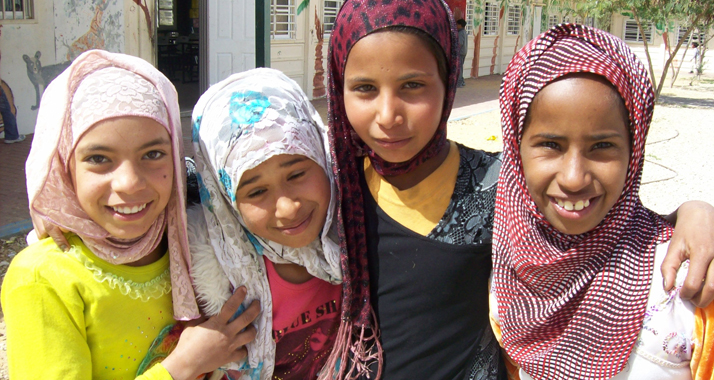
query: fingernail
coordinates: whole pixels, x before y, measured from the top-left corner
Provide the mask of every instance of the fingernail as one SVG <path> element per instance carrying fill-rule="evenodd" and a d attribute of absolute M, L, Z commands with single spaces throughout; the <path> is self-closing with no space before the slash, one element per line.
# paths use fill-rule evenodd
<path fill-rule="evenodd" d="M 667 283 L 666 279 L 663 278 L 663 282 L 662 283 L 663 289 L 666 289 L 667 287 Z"/>
<path fill-rule="evenodd" d="M 68 251 L 68 247 L 66 245 L 62 244 L 58 247 L 63 251 Z"/>

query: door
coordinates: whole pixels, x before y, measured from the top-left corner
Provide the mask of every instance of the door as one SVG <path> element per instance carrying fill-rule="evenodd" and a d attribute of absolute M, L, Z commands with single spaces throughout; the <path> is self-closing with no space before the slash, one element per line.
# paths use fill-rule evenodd
<path fill-rule="evenodd" d="M 256 55 L 255 50 L 255 0 L 208 0 L 208 19 L 206 23 L 208 31 L 208 84 L 212 85 L 226 78 L 232 74 L 255 68 Z"/>

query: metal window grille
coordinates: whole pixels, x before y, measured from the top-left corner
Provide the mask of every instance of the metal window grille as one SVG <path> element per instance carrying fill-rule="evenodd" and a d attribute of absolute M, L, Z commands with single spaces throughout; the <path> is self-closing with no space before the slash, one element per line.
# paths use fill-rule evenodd
<path fill-rule="evenodd" d="M 296 11 L 295 0 L 271 0 L 271 39 L 294 39 L 296 30 Z"/>
<path fill-rule="evenodd" d="M 325 0 L 323 4 L 323 30 L 324 34 L 331 34 L 333 29 L 337 14 L 341 6 L 344 2 L 344 0 Z"/>
<path fill-rule="evenodd" d="M 584 26 L 585 25 L 592 27 L 595 27 L 594 17 L 586 17 L 584 22 Z"/>
<path fill-rule="evenodd" d="M 647 42 L 652 42 L 652 25 L 650 24 L 643 25 L 644 32 L 644 36 L 640 31 L 635 20 L 626 20 L 625 25 L 624 37 L 623 39 L 627 42 L 643 42 L 646 37 Z"/>
<path fill-rule="evenodd" d="M 578 16 L 576 16 L 574 20 L 574 23 L 579 24 L 583 24 L 583 20 L 582 17 Z"/>
<path fill-rule="evenodd" d="M 33 19 L 33 0 L 1 0 L 4 2 L 4 6 L 1 7 L 2 11 L 0 14 L 0 19 L 7 20 L 12 20 Z"/>
<path fill-rule="evenodd" d="M 548 19 L 548 24 L 549 28 L 551 28 L 559 24 L 559 19 L 558 15 L 550 15 Z"/>
<path fill-rule="evenodd" d="M 696 29 L 692 31 L 691 36 L 691 42 L 695 42 L 700 43 L 705 40 L 706 36 L 705 33 L 701 33 L 698 29 Z M 679 26 L 678 29 L 678 42 L 682 39 L 683 39 L 685 35 L 688 28 L 688 27 L 683 26 Z M 689 40 L 689 38 L 687 38 L 687 43 Z"/>
<path fill-rule="evenodd" d="M 499 19 L 499 8 L 497 3 L 491 2 L 486 2 L 484 8 L 484 29 L 484 36 L 491 36 L 498 35 Z"/>
<path fill-rule="evenodd" d="M 519 7 L 513 4 L 510 4 L 508 9 L 507 30 L 507 35 L 516 35 L 520 34 L 521 22 L 521 11 Z"/>
<path fill-rule="evenodd" d="M 473 34 L 474 26 L 473 28 L 475 16 L 475 4 L 474 0 L 468 0 L 466 6 L 466 27 L 467 35 L 471 35 Z"/>
<path fill-rule="evenodd" d="M 572 21 L 570 21 L 571 19 L 569 15 L 568 16 L 564 16 L 562 20 L 562 23 L 569 23 Z"/>

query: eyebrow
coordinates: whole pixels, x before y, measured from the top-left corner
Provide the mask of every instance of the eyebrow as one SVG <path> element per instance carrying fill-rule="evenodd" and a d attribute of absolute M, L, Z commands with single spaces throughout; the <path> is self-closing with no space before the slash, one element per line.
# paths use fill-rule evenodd
<path fill-rule="evenodd" d="M 284 168 L 292 166 L 300 162 L 307 160 L 307 157 L 297 157 L 293 159 L 279 164 L 279 168 Z M 260 179 L 262 175 L 258 174 L 246 180 L 241 182 L 236 189 L 236 191 L 247 185 L 254 183 Z"/>
<path fill-rule="evenodd" d="M 404 75 L 397 78 L 398 81 L 403 81 L 421 77 L 427 77 L 431 75 L 423 72 L 415 72 L 413 73 L 409 73 Z M 358 76 L 346 78 L 346 82 L 350 83 L 357 82 L 363 82 L 370 83 L 374 82 L 374 79 L 368 77 Z"/>
<path fill-rule="evenodd" d="M 141 145 L 137 150 L 143 150 L 150 147 L 162 145 L 169 145 L 172 143 L 168 139 L 161 137 L 152 140 L 147 142 Z M 87 152 L 111 152 L 115 150 L 107 146 L 99 144 L 93 144 L 88 146 L 80 151 Z"/>

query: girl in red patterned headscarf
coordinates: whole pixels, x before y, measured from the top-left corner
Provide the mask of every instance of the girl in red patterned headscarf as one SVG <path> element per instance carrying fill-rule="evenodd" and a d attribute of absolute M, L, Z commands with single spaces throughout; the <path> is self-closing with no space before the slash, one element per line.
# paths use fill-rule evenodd
<path fill-rule="evenodd" d="M 662 280 L 659 269 L 674 229 L 669 222 L 643 206 L 638 196 L 644 160 L 645 139 L 652 119 L 654 96 L 651 82 L 643 65 L 625 43 L 604 31 L 568 23 L 554 28 L 527 44 L 512 60 L 504 76 L 500 99 L 504 142 L 503 165 L 496 200 L 496 218 L 494 224 L 494 269 L 493 291 L 496 295 L 503 347 L 520 368 L 520 379 L 713 379 L 714 356 L 714 307 L 699 309 L 678 296 L 688 265 L 684 265 L 672 292 L 664 292 L 658 285 Z"/>

